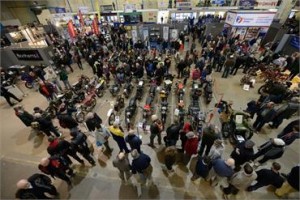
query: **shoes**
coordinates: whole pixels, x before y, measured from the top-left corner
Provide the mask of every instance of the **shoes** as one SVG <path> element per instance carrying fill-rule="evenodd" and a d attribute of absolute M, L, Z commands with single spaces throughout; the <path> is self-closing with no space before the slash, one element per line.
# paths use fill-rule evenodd
<path fill-rule="evenodd" d="M 272 124 L 268 124 L 269 128 L 274 129 L 275 128 Z"/>
<path fill-rule="evenodd" d="M 17 101 L 21 102 L 24 101 L 22 100 L 24 99 L 21 99 Z"/>
<path fill-rule="evenodd" d="M 151 148 L 156 148 L 155 145 L 149 143 L 148 146 L 153 147 Z"/>

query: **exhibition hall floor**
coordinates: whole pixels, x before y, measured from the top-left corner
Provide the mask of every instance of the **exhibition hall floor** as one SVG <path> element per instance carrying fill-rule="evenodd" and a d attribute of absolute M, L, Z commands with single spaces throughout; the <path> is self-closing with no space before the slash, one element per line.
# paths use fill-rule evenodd
<path fill-rule="evenodd" d="M 142 151 L 150 156 L 152 160 L 153 172 L 153 186 L 142 186 L 141 193 L 136 189 L 135 184 L 123 184 L 119 178 L 117 169 L 112 166 L 112 160 L 116 157 L 118 150 L 116 143 L 112 139 L 108 142 L 113 146 L 114 150 L 111 156 L 95 151 L 94 156 L 95 158 L 99 157 L 97 164 L 93 167 L 88 164 L 82 166 L 74 160 L 73 167 L 77 173 L 73 180 L 74 186 L 68 190 L 67 184 L 58 179 L 54 181 L 55 185 L 60 193 L 60 199 L 134 199 L 138 198 L 147 199 L 223 199 L 219 185 L 214 188 L 208 184 L 205 180 L 200 179 L 194 182 L 189 181 L 192 175 L 191 169 L 195 163 L 195 157 L 186 167 L 179 163 L 174 167 L 175 173 L 168 175 L 162 170 L 163 158 L 163 153 L 164 145 L 160 146 L 155 142 L 157 148 L 153 149 L 148 146 L 149 140 L 149 133 L 140 132 L 143 142 Z M 13 108 L 8 105 L 2 98 L 0 107 L 1 117 L 0 121 L 1 129 L 1 199 L 13 199 L 16 191 L 16 183 L 19 179 L 26 178 L 35 173 L 40 173 L 37 167 L 40 160 L 47 155 L 46 148 L 48 144 L 46 136 L 41 142 L 30 134 L 30 128 L 24 126 L 24 124 L 15 116 Z M 258 83 L 248 91 L 244 91 L 239 83 L 242 73 L 240 72 L 235 76 L 230 76 L 226 79 L 221 78 L 221 73 L 214 72 L 212 76 L 214 80 L 214 100 L 208 105 L 205 104 L 202 97 L 200 105 L 202 110 L 213 112 L 215 103 L 221 98 L 234 101 L 233 107 L 238 110 L 245 110 L 246 103 L 251 100 L 258 98 L 257 89 L 262 83 Z M 282 172 L 288 173 L 292 167 L 299 163 L 299 139 L 289 146 L 288 146 L 282 158 L 277 160 L 282 166 Z M 26 89 L 22 83 L 21 88 L 27 94 L 22 103 L 27 111 L 32 112 L 35 105 L 43 108 L 47 108 L 47 101 L 42 95 L 35 91 Z M 274 188 L 268 187 L 264 187 L 253 192 L 248 192 L 240 191 L 238 195 L 228 197 L 231 199 L 277 199 L 273 192 Z M 111 103 L 115 100 L 106 88 L 105 96 L 97 99 L 97 104 L 94 110 L 104 121 L 107 126 L 107 112 L 111 107 Z M 277 130 L 269 129 L 266 124 L 260 134 L 254 134 L 253 139 L 256 143 L 256 147 L 264 143 L 270 138 L 274 137 L 283 129 L 287 122 L 286 120 Z M 75 72 L 70 74 L 70 82 L 73 84 L 81 73 L 92 77 L 91 69 L 86 62 L 83 61 L 84 67 L 84 71 L 78 70 L 77 65 L 73 65 Z M 167 114 L 169 122 L 174 116 L 172 112 L 175 108 L 176 97 L 173 93 L 169 99 L 170 109 L 172 113 Z M 226 148 L 223 157 L 228 158 L 232 150 L 232 146 L 226 142 Z M 64 137 L 69 138 L 69 134 L 68 130 L 60 128 Z M 219 126 L 219 122 L 218 115 L 215 113 L 212 121 Z M 142 118 L 140 109 L 135 119 L 136 124 Z M 146 91 L 140 105 L 143 106 L 148 93 Z M 270 168 L 271 160 L 267 164 L 258 168 Z M 189 104 L 188 92 L 185 96 L 187 108 Z M 124 122 L 124 108 L 121 114 L 121 122 Z M 81 124 L 81 129 L 86 133 L 86 128 Z M 186 88 L 187 92 L 191 86 L 190 81 Z M 180 148 L 180 139 L 177 143 L 177 147 Z M 89 136 L 89 140 L 93 141 L 93 137 Z M 128 101 L 127 99 L 124 106 L 127 106 Z M 157 97 L 155 103 L 159 104 Z M 174 83 L 178 80 L 174 78 Z M 155 112 L 159 113 L 158 108 Z M 135 88 L 133 92 L 132 97 L 135 92 Z"/>

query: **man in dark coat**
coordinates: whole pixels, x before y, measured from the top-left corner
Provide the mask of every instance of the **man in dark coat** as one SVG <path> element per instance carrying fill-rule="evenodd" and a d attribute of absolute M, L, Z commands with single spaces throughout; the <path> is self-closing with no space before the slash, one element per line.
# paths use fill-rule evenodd
<path fill-rule="evenodd" d="M 230 156 L 235 160 L 235 168 L 236 170 L 240 169 L 240 166 L 249 161 L 253 158 L 254 152 L 253 146 L 256 144 L 253 141 L 249 140 L 248 140 L 237 144 L 235 148 L 232 152 Z"/>
<path fill-rule="evenodd" d="M 125 137 L 125 141 L 128 143 L 129 143 L 131 150 L 135 149 L 139 152 L 137 153 L 141 153 L 141 148 L 142 140 L 138 137 L 140 136 L 135 135 L 135 131 L 133 130 L 131 130 L 127 133 L 129 134 Z"/>
<path fill-rule="evenodd" d="M 18 181 L 17 186 L 18 190 L 16 194 L 16 198 L 21 199 L 56 199 L 59 194 L 56 189 L 55 186 L 52 185 L 51 180 L 48 176 L 41 174 L 36 173 L 31 176 L 27 179 L 22 179 Z"/>
<path fill-rule="evenodd" d="M 289 145 L 293 143 L 295 140 L 300 138 L 300 134 L 299 129 L 300 120 L 295 120 L 291 122 L 290 122 L 277 137 L 282 139 L 285 143 L 285 145 Z"/>
<path fill-rule="evenodd" d="M 93 131 L 97 129 L 95 128 L 101 128 L 102 119 L 94 112 L 91 112 L 86 115 L 86 119 L 85 122 L 89 131 Z"/>
<path fill-rule="evenodd" d="M 15 95 L 10 92 L 2 85 L 1 84 L 1 89 L 0 96 L 2 96 L 6 99 L 7 103 L 11 106 L 14 106 L 14 103 L 11 102 L 10 98 L 12 98 L 18 101 L 19 102 L 23 101 L 22 100 L 22 99 L 17 98 Z"/>
<path fill-rule="evenodd" d="M 256 171 L 257 177 L 256 182 L 257 180 L 256 184 L 252 185 L 247 188 L 247 191 L 253 191 L 265 186 L 272 185 L 277 188 L 280 188 L 282 185 L 284 181 L 284 180 L 280 175 L 279 170 L 281 169 L 281 165 L 279 163 L 275 162 L 272 163 L 272 168 L 270 169 L 262 169 L 258 171 Z"/>
<path fill-rule="evenodd" d="M 170 146 L 176 146 L 177 141 L 179 138 L 181 128 L 180 124 L 176 121 L 168 127 L 166 131 L 167 134 L 164 139 L 165 142 L 167 147 Z"/>
<path fill-rule="evenodd" d="M 61 135 L 62 134 L 58 132 L 58 131 L 54 126 L 52 122 L 48 120 L 39 113 L 35 113 L 34 115 L 35 121 L 39 123 L 41 131 L 43 131 L 48 137 L 52 135 L 50 134 L 53 133 L 56 137 L 60 137 Z"/>
<path fill-rule="evenodd" d="M 33 115 L 32 115 L 26 111 L 24 110 L 23 106 L 17 105 L 19 106 L 14 107 L 15 113 L 15 114 L 27 127 L 30 126 L 31 126 L 31 124 L 34 120 L 34 119 Z"/>
<path fill-rule="evenodd" d="M 71 141 L 72 147 L 84 157 L 90 164 L 94 166 L 95 164 L 95 162 L 91 155 L 91 151 L 90 150 L 87 141 L 86 143 L 87 137 L 87 136 L 80 131 L 73 131 L 69 134 L 72 136 Z"/>
<path fill-rule="evenodd" d="M 275 117 L 276 113 L 275 108 L 274 110 L 274 105 L 276 105 L 272 102 L 266 103 L 268 104 L 263 105 L 259 112 L 257 113 L 257 117 L 254 123 L 253 122 L 253 127 L 258 133 L 264 125 L 265 123 L 269 122 Z"/>
<path fill-rule="evenodd" d="M 62 128 L 66 128 L 70 129 L 70 131 L 80 130 L 78 128 L 78 124 L 75 119 L 71 116 L 65 113 L 59 113 L 57 117 L 57 118 L 59 121 L 59 123 Z"/>
<path fill-rule="evenodd" d="M 293 102 L 289 102 L 285 104 L 283 104 L 277 111 L 276 109 L 276 114 L 272 121 L 273 123 L 273 124 L 269 126 L 272 128 L 278 128 L 280 126 L 284 119 L 288 119 L 297 112 L 299 111 L 300 107 L 299 108 L 300 104 L 298 103 Z"/>
<path fill-rule="evenodd" d="M 202 141 L 200 146 L 199 155 L 200 156 L 202 156 L 203 153 L 205 148 L 206 148 L 205 153 L 206 157 L 208 155 L 211 148 L 214 143 L 214 141 L 220 137 L 218 133 L 215 130 L 215 126 L 213 125 L 211 125 L 203 129 Z"/>
<path fill-rule="evenodd" d="M 283 197 L 289 194 L 290 193 L 294 192 L 298 192 L 299 191 L 300 173 L 299 175 L 300 169 L 300 165 L 293 167 L 288 175 L 287 174 L 286 180 L 281 187 L 276 190 L 275 193 L 278 197 Z"/>

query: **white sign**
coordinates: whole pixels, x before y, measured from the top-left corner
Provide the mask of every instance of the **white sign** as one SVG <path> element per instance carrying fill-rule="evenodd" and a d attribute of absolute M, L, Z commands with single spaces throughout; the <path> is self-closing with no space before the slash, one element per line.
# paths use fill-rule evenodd
<path fill-rule="evenodd" d="M 237 13 L 236 15 L 236 13 L 228 12 L 227 11 L 225 23 L 227 23 L 231 25 L 233 25 L 236 18 Z"/>
<path fill-rule="evenodd" d="M 191 2 L 176 2 L 176 8 L 179 9 L 191 9 L 192 5 Z"/>
<path fill-rule="evenodd" d="M 270 13 L 236 13 L 235 12 L 236 16 L 234 20 L 234 15 L 230 15 L 226 17 L 226 23 L 227 23 L 233 26 L 245 26 L 250 27 L 248 26 L 265 27 L 269 27 L 272 22 L 275 15 L 275 13 L 274 13 L 268 12 Z M 227 16 L 229 14 L 228 12 Z"/>
<path fill-rule="evenodd" d="M 168 26 L 164 26 L 163 29 L 163 38 L 164 40 L 168 40 L 169 38 L 169 27 Z"/>
<path fill-rule="evenodd" d="M 171 39 L 177 40 L 178 38 L 178 30 L 176 29 L 172 29 L 171 34 Z"/>
<path fill-rule="evenodd" d="M 133 30 L 131 31 L 133 43 L 135 44 L 137 41 L 137 30 Z"/>
<path fill-rule="evenodd" d="M 89 12 L 89 8 L 85 6 L 81 6 L 83 7 L 78 7 L 78 10 L 81 11 L 82 14 L 87 14 Z"/>
<path fill-rule="evenodd" d="M 259 8 L 265 8 L 276 7 L 276 6 L 278 2 L 278 0 L 256 0 L 257 6 Z"/>
<path fill-rule="evenodd" d="M 124 12 L 134 12 L 132 11 L 136 10 L 136 5 L 134 4 L 125 4 L 124 7 Z"/>

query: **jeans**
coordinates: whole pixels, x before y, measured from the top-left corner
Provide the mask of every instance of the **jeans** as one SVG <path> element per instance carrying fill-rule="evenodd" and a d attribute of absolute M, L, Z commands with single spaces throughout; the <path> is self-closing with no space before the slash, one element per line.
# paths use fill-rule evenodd
<path fill-rule="evenodd" d="M 68 80 L 63 80 L 62 82 L 64 83 L 65 87 L 65 88 L 69 89 L 73 88 L 72 87 L 69 82 Z"/>
<path fill-rule="evenodd" d="M 226 67 L 225 65 L 224 73 L 223 71 L 222 78 L 227 78 L 229 74 L 230 70 L 230 67 Z"/>

